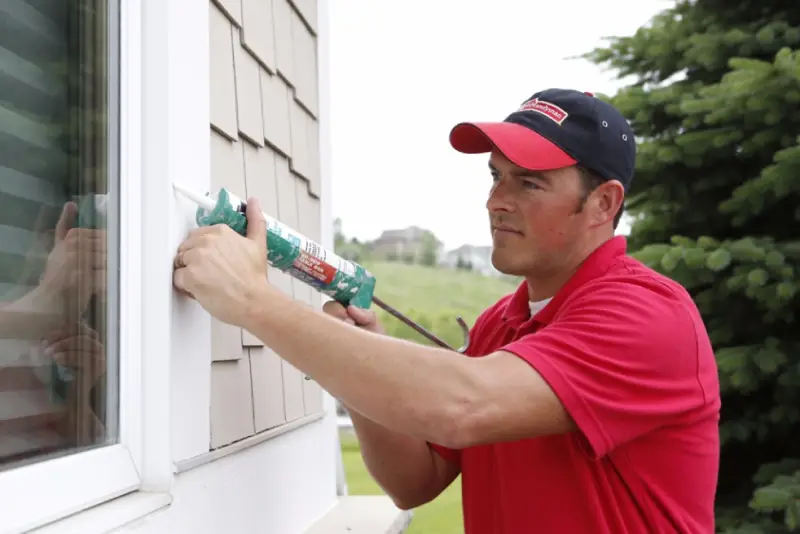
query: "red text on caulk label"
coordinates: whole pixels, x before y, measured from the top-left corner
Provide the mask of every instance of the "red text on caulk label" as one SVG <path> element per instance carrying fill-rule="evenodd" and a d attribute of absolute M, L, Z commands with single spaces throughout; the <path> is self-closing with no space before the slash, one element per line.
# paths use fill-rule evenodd
<path fill-rule="evenodd" d="M 296 259 L 293 264 L 296 268 L 318 280 L 327 286 L 332 283 L 336 274 L 336 268 L 322 261 L 318 258 L 310 254 L 305 251 L 301 251 L 299 255 Z"/>

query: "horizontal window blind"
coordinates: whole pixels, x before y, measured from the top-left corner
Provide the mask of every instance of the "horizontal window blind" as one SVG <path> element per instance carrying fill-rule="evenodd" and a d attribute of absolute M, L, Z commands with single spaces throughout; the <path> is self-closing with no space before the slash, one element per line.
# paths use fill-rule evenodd
<path fill-rule="evenodd" d="M 0 5 L 0 306 L 8 305 L 28 294 L 38 284 L 54 244 L 54 230 L 66 202 L 89 192 L 105 193 L 107 172 L 105 168 L 106 134 L 103 124 L 106 118 L 105 71 L 106 52 L 105 35 L 98 31 L 98 19 L 105 17 L 104 0 L 1 0 Z M 0 457 L 0 470 L 9 462 L 63 448 L 91 444 L 92 439 L 75 438 L 76 429 L 64 430 L 63 424 L 73 425 L 76 416 L 62 398 L 65 383 L 71 380 L 67 369 L 53 365 L 43 352 L 41 340 L 12 335 L 0 324 Z M 93 303 L 84 315 L 93 328 L 104 329 L 105 302 Z M 61 313 L 55 300 L 49 313 Z M 102 399 L 95 398 L 94 407 L 101 411 Z M 104 388 L 94 388 L 93 395 L 101 395 Z M 0 322 L 9 320 L 1 312 Z"/>

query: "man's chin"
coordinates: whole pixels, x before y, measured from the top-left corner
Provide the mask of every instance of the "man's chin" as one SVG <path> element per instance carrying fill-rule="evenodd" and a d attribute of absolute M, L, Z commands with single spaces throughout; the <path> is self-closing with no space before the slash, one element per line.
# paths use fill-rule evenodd
<path fill-rule="evenodd" d="M 505 275 L 512 276 L 524 276 L 525 271 L 522 265 L 519 264 L 508 258 L 503 257 L 495 252 L 491 258 L 491 262 L 494 268 L 499 272 Z"/>

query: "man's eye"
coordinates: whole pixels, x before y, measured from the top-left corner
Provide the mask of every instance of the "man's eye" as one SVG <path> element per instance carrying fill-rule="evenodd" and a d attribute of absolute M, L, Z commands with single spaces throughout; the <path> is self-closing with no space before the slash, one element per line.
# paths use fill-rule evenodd
<path fill-rule="evenodd" d="M 537 189 L 539 188 L 539 186 L 536 182 L 532 181 L 523 181 L 523 183 L 526 188 Z"/>

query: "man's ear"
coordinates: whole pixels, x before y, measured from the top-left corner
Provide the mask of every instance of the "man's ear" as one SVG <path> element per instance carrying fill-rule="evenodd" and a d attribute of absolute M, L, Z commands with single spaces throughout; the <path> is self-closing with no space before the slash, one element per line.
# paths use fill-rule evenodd
<path fill-rule="evenodd" d="M 618 180 L 609 180 L 596 188 L 591 198 L 591 210 L 593 226 L 599 226 L 610 222 L 613 224 L 614 219 L 622 206 L 624 199 L 624 188 Z"/>

